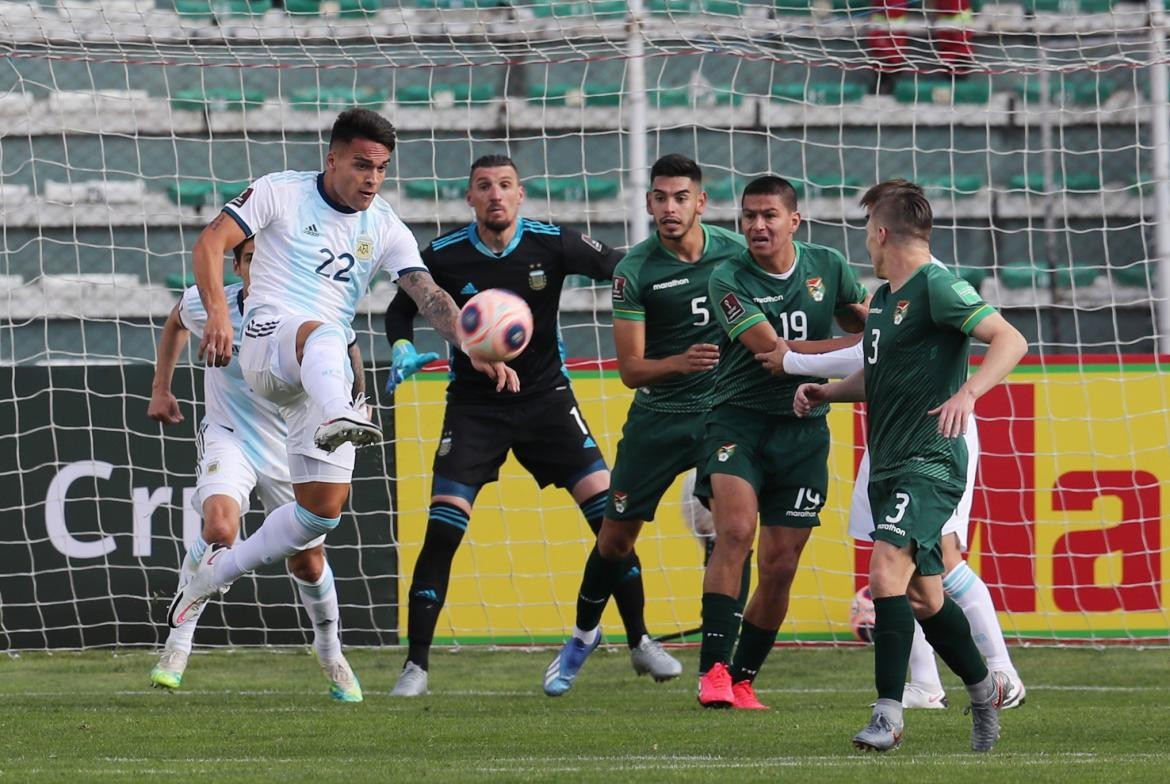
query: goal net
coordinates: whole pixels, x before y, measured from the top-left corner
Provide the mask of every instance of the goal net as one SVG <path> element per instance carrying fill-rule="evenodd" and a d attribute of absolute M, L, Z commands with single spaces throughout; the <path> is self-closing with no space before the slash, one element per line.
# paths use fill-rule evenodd
<path fill-rule="evenodd" d="M 970 539 L 972 563 L 989 584 L 1009 640 L 1165 642 L 1170 626 L 1162 571 L 1170 565 L 1160 500 L 1170 472 L 1170 411 L 1161 337 L 1168 330 L 1163 263 L 1170 254 L 1165 63 L 1162 8 L 1103 0 L 929 0 L 645 0 L 283 0 L 62 0 L 54 4 L 0 2 L 0 209 L 4 242 L 0 342 L 0 648 L 12 650 L 158 644 L 183 551 L 200 527 L 190 504 L 203 373 L 185 356 L 174 383 L 186 420 L 166 429 L 146 418 L 155 348 L 163 323 L 192 275 L 190 249 L 201 228 L 254 177 L 282 169 L 320 169 L 329 128 L 338 110 L 358 104 L 382 111 L 400 130 L 385 195 L 422 242 L 471 220 L 463 196 L 469 162 L 490 151 L 511 154 L 526 185 L 525 216 L 567 224 L 619 248 L 646 234 L 642 202 L 647 164 L 666 152 L 691 155 L 703 166 L 710 222 L 735 226 L 738 193 L 754 176 L 779 173 L 798 186 L 802 239 L 839 247 L 872 285 L 857 196 L 878 179 L 905 177 L 926 185 L 937 217 L 931 248 L 1026 334 L 1032 351 L 1022 367 L 979 404 L 983 450 Z M 362 304 L 356 326 L 387 441 L 361 453 L 350 507 L 329 542 L 347 645 L 394 644 L 405 631 L 405 595 L 423 535 L 445 386 L 442 371 L 420 373 L 391 399 L 382 392 L 389 355 L 381 318 L 394 286 L 380 281 Z M 511 459 L 498 482 L 482 491 L 455 566 L 436 640 L 460 644 L 558 642 L 572 625 L 574 600 L 592 535 L 567 492 L 543 490 Z M 782 640 L 850 641 L 849 603 L 864 579 L 867 554 L 846 536 L 849 494 L 863 436 L 859 413 L 833 412 L 832 487 L 823 520 L 805 552 Z M 631 397 L 614 372 L 608 287 L 574 279 L 563 295 L 562 326 L 568 365 L 585 418 L 611 459 Z M 698 626 L 704 548 L 684 522 L 681 486 L 676 484 L 639 542 L 651 632 L 675 635 Z M 312 637 L 289 577 L 277 568 L 243 579 L 201 619 L 197 645 L 300 644 Z M 433 331 L 421 328 L 419 350 L 441 348 Z"/>

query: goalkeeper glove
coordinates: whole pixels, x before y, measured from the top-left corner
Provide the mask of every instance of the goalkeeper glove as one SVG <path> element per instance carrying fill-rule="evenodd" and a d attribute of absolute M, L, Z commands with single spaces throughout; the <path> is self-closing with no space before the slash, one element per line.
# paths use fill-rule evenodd
<path fill-rule="evenodd" d="M 392 363 L 385 390 L 389 394 L 393 394 L 398 385 L 432 361 L 438 359 L 438 354 L 434 352 L 419 354 L 411 342 L 405 339 L 399 339 L 392 345 Z"/>

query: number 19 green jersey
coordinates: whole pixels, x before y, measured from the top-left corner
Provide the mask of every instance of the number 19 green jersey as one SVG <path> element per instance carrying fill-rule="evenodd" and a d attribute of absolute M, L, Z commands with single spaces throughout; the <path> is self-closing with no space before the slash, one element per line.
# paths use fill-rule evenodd
<path fill-rule="evenodd" d="M 871 481 L 905 473 L 922 474 L 941 480 L 965 482 L 967 459 L 965 440 L 945 438 L 938 433 L 938 418 L 927 413 L 954 395 L 968 377 L 969 334 L 983 319 L 997 311 L 983 301 L 973 287 L 939 264 L 928 263 L 915 271 L 896 293 L 885 283 L 873 296 L 865 328 L 864 345 L 869 448 L 871 459 Z"/>
<path fill-rule="evenodd" d="M 745 251 L 745 239 L 740 235 L 719 227 L 703 224 L 704 246 L 701 258 L 695 263 L 683 262 L 663 245 L 657 233 L 634 246 L 616 267 L 613 278 L 613 318 L 645 322 L 644 358 L 659 359 L 683 353 L 692 345 L 700 343 L 718 344 L 722 332 L 708 305 L 708 281 L 716 264 Z M 638 388 L 634 402 L 651 410 L 666 413 L 702 412 L 709 408 L 714 370 L 675 376 L 649 387 Z"/>

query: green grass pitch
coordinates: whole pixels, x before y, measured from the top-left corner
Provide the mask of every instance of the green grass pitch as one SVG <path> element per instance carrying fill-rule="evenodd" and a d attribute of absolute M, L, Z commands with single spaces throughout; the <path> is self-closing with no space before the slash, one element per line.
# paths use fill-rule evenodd
<path fill-rule="evenodd" d="M 302 651 L 220 651 L 193 655 L 182 690 L 172 694 L 147 688 L 154 655 L 144 651 L 31 654 L 0 657 L 0 782 L 191 781 L 363 782 L 368 781 L 687 781 L 934 782 L 1128 782 L 1170 781 L 1170 681 L 1165 650 L 1015 649 L 1014 657 L 1029 686 L 1027 705 L 1004 714 L 1002 740 L 991 755 L 970 754 L 965 694 L 948 673 L 943 674 L 952 705 L 945 711 L 908 711 L 906 740 L 900 750 L 880 756 L 853 752 L 848 740 L 867 720 L 873 662 L 869 649 L 775 649 L 756 684 L 769 712 L 703 711 L 694 700 L 696 650 L 679 651 L 687 669 L 683 679 L 660 685 L 634 675 L 624 648 L 601 649 L 590 658 L 572 692 L 560 699 L 545 698 L 539 686 L 552 651 L 466 649 L 433 655 L 429 697 L 394 701 L 387 695 L 403 659 L 402 650 L 355 650 L 348 655 L 365 688 L 364 704 L 333 703 L 313 657 Z"/>

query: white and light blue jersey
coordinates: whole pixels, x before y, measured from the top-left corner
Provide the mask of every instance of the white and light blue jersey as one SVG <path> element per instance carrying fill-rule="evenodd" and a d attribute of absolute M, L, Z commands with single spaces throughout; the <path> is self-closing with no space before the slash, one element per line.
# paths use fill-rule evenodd
<path fill-rule="evenodd" d="M 246 308 L 248 321 L 262 308 L 273 312 L 302 315 L 342 325 L 350 342 L 354 336 L 351 325 L 357 304 L 380 269 L 386 269 L 394 279 L 409 271 L 426 271 L 413 235 L 385 200 L 376 195 L 369 209 L 359 212 L 334 202 L 325 194 L 323 173 L 287 171 L 263 176 L 223 208 L 225 213 L 234 219 L 248 237 L 256 236 Z"/>
<path fill-rule="evenodd" d="M 290 481 L 286 444 L 287 428 L 277 407 L 253 392 L 243 377 L 239 359 L 234 358 L 226 367 L 209 367 L 204 369 L 205 411 L 202 422 L 216 425 L 236 439 L 257 472 L 281 481 Z M 196 287 L 192 286 L 185 291 L 179 304 L 179 315 L 182 325 L 196 336 L 202 338 L 207 319 L 207 314 Z M 243 329 L 243 283 L 236 283 L 225 288 L 233 332 L 233 354 L 238 355 Z"/>

